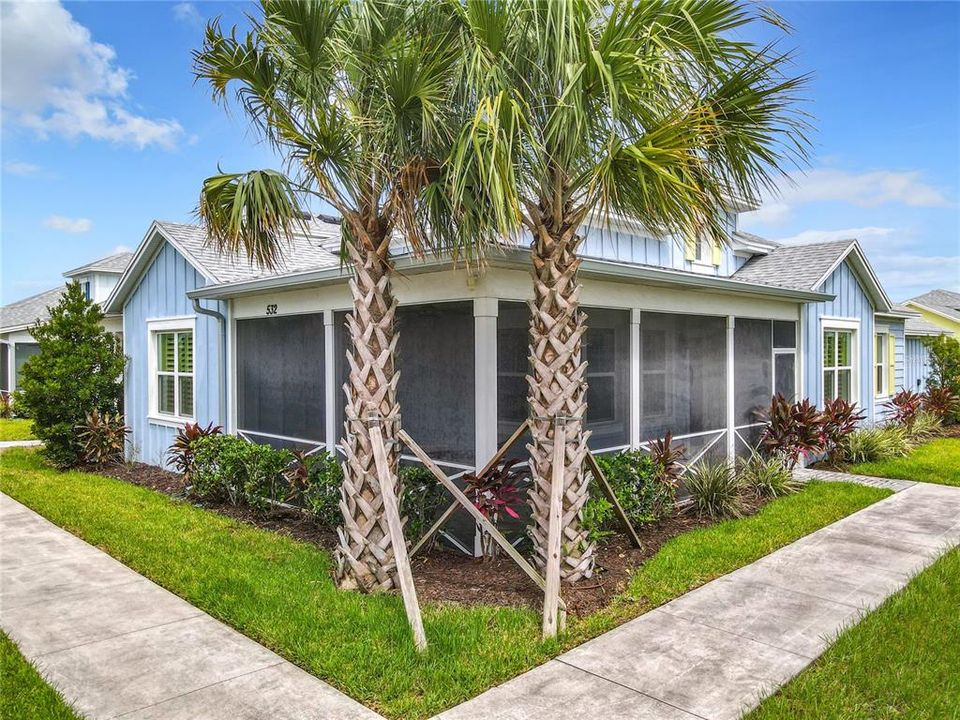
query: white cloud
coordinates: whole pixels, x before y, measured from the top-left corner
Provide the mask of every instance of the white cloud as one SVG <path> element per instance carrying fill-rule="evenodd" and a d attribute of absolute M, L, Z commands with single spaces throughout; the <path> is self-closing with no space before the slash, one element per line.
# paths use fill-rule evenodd
<path fill-rule="evenodd" d="M 173 6 L 173 12 L 176 19 L 182 22 L 193 25 L 198 25 L 203 24 L 204 19 L 192 2 L 179 2 Z"/>
<path fill-rule="evenodd" d="M 58 215 L 53 215 L 43 220 L 44 226 L 52 229 L 70 233 L 84 233 L 89 231 L 92 227 L 92 220 L 85 218 L 70 218 Z"/>
<path fill-rule="evenodd" d="M 0 24 L 2 28 L 2 101 L 4 120 L 32 129 L 43 139 L 54 133 L 71 139 L 83 136 L 141 148 L 154 144 L 171 149 L 185 132 L 175 119 L 151 119 L 131 112 L 127 86 L 134 75 L 130 70 L 118 65 L 113 47 L 94 41 L 89 30 L 74 20 L 70 13 L 57 2 L 0 3 Z"/>
<path fill-rule="evenodd" d="M 119 244 L 112 250 L 112 254 L 132 252 L 132 248 L 123 244 Z"/>
<path fill-rule="evenodd" d="M 38 175 L 43 169 L 39 166 L 31 163 L 19 161 L 9 161 L 4 163 L 3 167 L 4 171 L 10 174 L 28 177 Z"/>
<path fill-rule="evenodd" d="M 764 198 L 760 210 L 745 215 L 745 220 L 757 224 L 777 224 L 787 221 L 799 206 L 817 202 L 839 202 L 863 208 L 872 208 L 888 204 L 900 204 L 915 207 L 949 207 L 951 203 L 944 190 L 925 182 L 921 172 L 882 170 L 857 173 L 835 168 L 821 168 L 804 173 L 791 174 L 790 181 L 781 186 L 779 195 L 771 195 Z"/>

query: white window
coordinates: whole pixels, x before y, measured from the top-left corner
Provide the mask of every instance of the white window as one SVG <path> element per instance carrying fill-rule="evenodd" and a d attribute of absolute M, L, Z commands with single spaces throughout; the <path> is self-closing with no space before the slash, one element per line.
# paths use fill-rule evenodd
<path fill-rule="evenodd" d="M 825 328 L 823 332 L 823 397 L 824 401 L 840 398 L 854 403 L 857 399 L 855 384 L 855 346 L 854 342 L 855 334 L 853 330 Z"/>
<path fill-rule="evenodd" d="M 150 416 L 157 420 L 180 421 L 191 421 L 195 418 L 194 339 L 194 330 L 192 318 L 187 321 L 155 321 L 148 324 L 151 349 L 151 361 Z"/>
<path fill-rule="evenodd" d="M 874 359 L 875 363 L 874 368 L 875 394 L 878 396 L 887 396 L 890 392 L 888 385 L 890 359 L 888 349 L 889 348 L 888 333 L 882 332 L 875 333 L 875 352 Z"/>

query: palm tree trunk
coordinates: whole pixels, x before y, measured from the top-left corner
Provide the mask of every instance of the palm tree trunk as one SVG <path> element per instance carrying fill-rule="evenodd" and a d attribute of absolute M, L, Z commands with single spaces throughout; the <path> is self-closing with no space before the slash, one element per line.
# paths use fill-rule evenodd
<path fill-rule="evenodd" d="M 550 491 L 553 469 L 554 418 L 565 418 L 567 422 L 562 522 L 561 578 L 570 582 L 593 575 L 594 548 L 581 524 L 581 512 L 588 495 L 588 485 L 583 469 L 589 433 L 585 428 L 586 404 L 586 363 L 582 361 L 581 343 L 586 327 L 586 318 L 579 307 L 580 285 L 578 279 L 579 259 L 576 252 L 581 240 L 572 225 L 555 234 L 540 225 L 532 247 L 534 298 L 531 304 L 530 351 L 533 367 L 528 377 L 532 440 L 530 447 L 532 483 L 528 497 L 533 511 L 530 531 L 534 541 L 536 563 L 543 569 L 546 563 Z"/>
<path fill-rule="evenodd" d="M 397 303 L 392 294 L 389 262 L 374 251 L 348 245 L 354 272 L 350 285 L 353 301 L 353 311 L 346 321 L 352 342 L 346 357 L 350 366 L 349 379 L 343 386 L 346 396 L 343 477 L 340 506 L 344 519 L 343 527 L 338 528 L 337 573 L 341 587 L 369 591 L 392 589 L 396 583 L 396 567 L 376 471 L 368 424 L 370 418 L 379 418 L 396 495 L 401 496 L 397 471 L 398 455 L 396 443 L 400 417 L 396 394 L 398 375 L 395 368 L 395 350 L 397 339 L 394 324 Z"/>

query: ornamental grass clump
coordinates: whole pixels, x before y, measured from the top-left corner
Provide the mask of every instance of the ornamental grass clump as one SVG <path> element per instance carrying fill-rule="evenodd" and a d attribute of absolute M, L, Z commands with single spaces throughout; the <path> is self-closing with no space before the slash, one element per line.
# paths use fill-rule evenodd
<path fill-rule="evenodd" d="M 918 444 L 932 439 L 940 435 L 943 430 L 943 422 L 941 418 L 935 414 L 925 410 L 919 410 L 913 417 L 912 421 L 907 427 L 908 436 L 912 442 Z"/>
<path fill-rule="evenodd" d="M 742 517 L 744 511 L 743 488 L 737 475 L 728 464 L 721 462 L 702 462 L 691 467 L 685 477 L 685 487 L 690 496 L 691 504 L 689 509 L 699 517 L 708 517 L 713 519 Z"/>
<path fill-rule="evenodd" d="M 742 487 L 753 492 L 757 497 L 766 498 L 775 498 L 797 492 L 803 484 L 794 478 L 792 470 L 786 466 L 782 459 L 777 457 L 765 457 L 755 452 L 748 457 L 738 459 L 736 474 Z"/>
<path fill-rule="evenodd" d="M 843 456 L 852 464 L 884 460 L 905 456 L 912 447 L 907 428 L 897 425 L 892 424 L 858 429 L 847 437 Z"/>

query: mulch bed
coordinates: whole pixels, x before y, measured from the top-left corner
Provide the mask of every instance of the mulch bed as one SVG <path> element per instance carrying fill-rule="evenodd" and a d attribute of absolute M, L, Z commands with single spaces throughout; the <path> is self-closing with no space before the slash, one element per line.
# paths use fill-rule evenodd
<path fill-rule="evenodd" d="M 419 600 L 429 602 L 540 608 L 543 594 L 516 564 L 506 556 L 486 561 L 468 556 L 439 545 L 412 558 L 412 564 Z M 670 539 L 691 530 L 712 525 L 715 521 L 680 512 L 668 518 L 637 528 L 642 544 L 641 548 L 634 548 L 625 535 L 617 533 L 598 545 L 594 577 L 564 587 L 563 596 L 570 614 L 585 616 L 605 607 L 625 588 L 633 571 L 654 554 Z M 279 507 L 261 513 L 245 506 L 192 501 L 197 505 L 245 523 L 330 550 L 336 546 L 336 534 L 319 526 L 305 513 L 293 508 Z M 90 472 L 96 472 L 176 497 L 184 498 L 185 484 L 179 474 L 141 463 L 128 463 L 99 468 L 84 468 Z M 754 514 L 767 501 L 751 498 L 746 503 L 745 514 Z"/>

